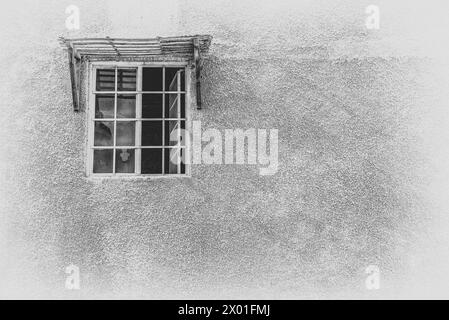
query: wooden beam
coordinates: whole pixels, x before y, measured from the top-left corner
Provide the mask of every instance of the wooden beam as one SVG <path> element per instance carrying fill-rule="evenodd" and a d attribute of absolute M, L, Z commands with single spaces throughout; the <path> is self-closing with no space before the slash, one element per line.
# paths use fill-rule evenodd
<path fill-rule="evenodd" d="M 121 55 L 121 54 L 118 50 L 116 46 L 114 44 L 112 40 L 108 37 L 105 38 L 108 40 L 108 41 L 110 45 L 113 49 L 117 55 L 118 59 Z"/>
<path fill-rule="evenodd" d="M 70 46 L 68 49 L 69 69 L 70 69 L 71 85 L 72 89 L 73 107 L 75 112 L 79 112 L 79 91 L 78 74 L 76 68 L 76 63 L 74 55 L 73 50 Z"/>
<path fill-rule="evenodd" d="M 108 38 L 84 38 L 66 39 L 60 36 L 59 41 L 62 46 L 68 49 L 69 67 L 72 87 L 73 107 L 75 112 L 81 110 L 80 101 L 80 72 L 82 62 L 86 60 L 105 61 L 163 61 L 177 59 L 188 59 L 191 63 L 193 58 L 193 66 L 195 70 L 196 101 L 198 110 L 202 108 L 201 84 L 202 58 L 202 54 L 207 52 L 211 43 L 212 37 L 208 35 L 194 35 L 188 36 L 142 39 Z"/>
<path fill-rule="evenodd" d="M 196 80 L 196 93 L 197 105 L 197 109 L 201 109 L 202 108 L 201 89 L 201 83 L 200 79 L 201 75 L 201 55 L 200 51 L 199 38 L 195 37 L 193 40 L 194 53 L 194 57 Z"/>

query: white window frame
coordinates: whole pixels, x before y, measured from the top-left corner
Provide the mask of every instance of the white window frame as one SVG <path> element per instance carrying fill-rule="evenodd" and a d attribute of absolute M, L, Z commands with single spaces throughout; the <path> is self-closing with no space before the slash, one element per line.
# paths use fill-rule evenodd
<path fill-rule="evenodd" d="M 165 69 L 163 72 L 163 91 L 142 91 L 142 69 L 145 67 L 163 68 L 167 67 L 176 68 L 184 68 L 185 82 L 185 91 L 181 91 L 185 93 L 185 128 L 187 132 L 191 132 L 191 85 L 190 81 L 191 77 L 191 69 L 188 61 L 170 62 L 166 61 L 160 62 L 127 62 L 105 61 L 96 61 L 88 63 L 88 81 L 86 81 L 87 103 L 87 128 L 88 132 L 86 141 L 87 151 L 86 175 L 90 178 L 126 179 L 133 178 L 145 179 L 158 178 L 187 178 L 191 177 L 190 161 L 185 162 L 185 173 L 171 174 L 162 173 L 160 174 L 140 174 L 142 144 L 141 146 L 141 125 L 143 120 L 141 116 L 142 106 L 142 95 L 146 93 L 159 93 L 163 94 L 163 119 L 165 119 Z M 127 91 L 120 92 L 117 94 L 136 94 L 136 118 L 132 119 L 136 121 L 135 150 L 135 173 L 93 173 L 93 159 L 94 149 L 95 115 L 96 75 L 96 69 L 105 69 L 107 68 L 137 68 L 137 86 L 136 91 L 131 92 Z M 185 157 L 191 157 L 191 146 L 188 139 L 185 143 Z M 165 152 L 163 152 L 162 165 L 162 172 L 165 172 L 164 167 L 164 162 Z M 167 146 L 145 147 L 146 148 L 160 148 L 165 150 Z M 115 151 L 112 159 L 115 163 Z M 114 142 L 116 133 L 114 129 Z M 163 136 L 165 130 L 163 125 Z M 117 82 L 116 87 L 114 91 L 117 91 Z M 115 109 L 118 107 L 115 102 Z M 115 142 L 113 148 L 116 149 Z"/>

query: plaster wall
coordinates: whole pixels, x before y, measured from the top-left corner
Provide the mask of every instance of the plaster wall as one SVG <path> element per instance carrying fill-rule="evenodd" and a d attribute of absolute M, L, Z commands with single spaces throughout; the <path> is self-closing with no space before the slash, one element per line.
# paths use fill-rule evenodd
<path fill-rule="evenodd" d="M 447 296 L 447 197 L 447 110 L 448 92 L 446 1 L 376 1 L 382 13 L 380 30 L 367 30 L 365 9 L 373 1 L 146 1 L 3 1 L 0 16 L 0 137 L 1 145 L 0 296 L 38 297 L 249 298 Z M 274 176 L 260 176 L 257 165 L 193 165 L 191 178 L 143 180 L 89 180 L 85 175 L 86 112 L 73 113 L 66 55 L 58 45 L 57 37 L 146 37 L 210 33 L 214 37 L 202 77 L 204 110 L 191 109 L 192 119 L 201 121 L 204 128 L 228 129 L 267 128 L 279 129 L 279 170 Z M 65 290 L 65 267 L 73 263 L 81 268 L 81 291 Z M 369 291 L 365 289 L 365 267 L 376 264 L 381 269 L 381 290 Z M 73 32 L 65 29 L 65 8 L 72 3 L 80 7 L 81 29 Z"/>

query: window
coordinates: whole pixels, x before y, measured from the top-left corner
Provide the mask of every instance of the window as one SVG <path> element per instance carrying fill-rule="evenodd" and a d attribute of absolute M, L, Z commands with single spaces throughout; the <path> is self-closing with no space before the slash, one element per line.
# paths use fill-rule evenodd
<path fill-rule="evenodd" d="M 88 147 L 87 174 L 97 176 L 172 176 L 189 174 L 189 166 L 185 166 L 189 156 L 189 146 L 183 138 L 183 129 L 189 129 L 189 119 L 190 104 L 195 105 L 197 110 L 202 109 L 201 88 L 201 74 L 203 57 L 208 52 L 213 36 L 207 35 L 143 38 L 59 38 L 60 44 L 67 52 L 68 63 L 71 85 L 73 112 L 88 110 Z M 88 89 L 88 99 L 84 99 L 81 80 L 85 74 L 85 70 L 89 70 Z M 194 89 L 195 102 L 191 102 L 189 94 Z M 190 78 L 195 80 L 194 86 L 190 86 Z"/>
<path fill-rule="evenodd" d="M 186 70 L 184 65 L 108 65 L 95 65 L 92 70 L 93 76 L 91 85 L 89 151 L 90 173 L 94 175 L 163 175 L 186 175 L 186 167 L 181 159 L 185 156 L 186 148 L 180 129 L 186 129 Z"/>

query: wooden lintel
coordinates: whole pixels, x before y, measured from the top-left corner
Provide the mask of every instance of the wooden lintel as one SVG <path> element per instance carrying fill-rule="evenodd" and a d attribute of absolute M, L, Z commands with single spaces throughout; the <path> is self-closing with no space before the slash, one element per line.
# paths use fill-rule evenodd
<path fill-rule="evenodd" d="M 174 59 L 178 61 L 187 61 L 195 70 L 195 85 L 197 109 L 202 109 L 201 81 L 202 63 L 202 55 L 207 52 L 211 43 L 212 37 L 208 35 L 193 35 L 188 36 L 141 39 L 109 38 L 84 38 L 66 39 L 60 36 L 59 41 L 62 47 L 68 50 L 68 58 L 72 90 L 73 106 L 74 111 L 80 111 L 82 108 L 81 94 L 80 93 L 82 69 L 83 63 L 88 61 L 170 61 Z"/>
<path fill-rule="evenodd" d="M 71 85 L 72 89 L 73 107 L 75 112 L 79 112 L 79 75 L 77 71 L 77 64 L 76 59 L 74 55 L 73 50 L 70 46 L 68 49 L 69 69 L 70 69 Z"/>
<path fill-rule="evenodd" d="M 120 58 L 121 55 L 119 51 L 115 45 L 114 44 L 112 40 L 108 37 L 105 38 L 109 41 L 108 42 L 116 54 L 117 55 L 117 59 Z"/>
<path fill-rule="evenodd" d="M 196 91 L 197 109 L 201 109 L 202 107 L 201 94 L 201 66 L 201 53 L 200 49 L 199 38 L 195 37 L 193 40 L 194 56 L 194 60 L 196 79 Z"/>

